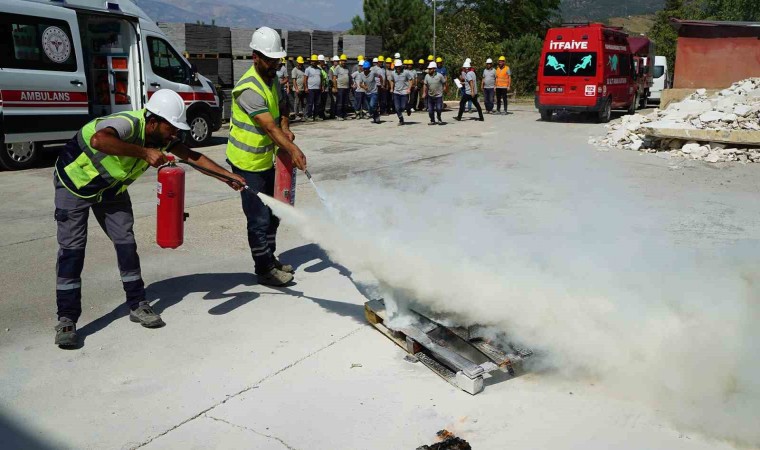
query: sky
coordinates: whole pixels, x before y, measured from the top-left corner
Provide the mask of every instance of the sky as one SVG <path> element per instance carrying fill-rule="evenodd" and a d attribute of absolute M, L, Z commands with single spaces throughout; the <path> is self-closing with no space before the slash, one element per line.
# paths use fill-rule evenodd
<path fill-rule="evenodd" d="M 287 14 L 297 16 L 323 26 L 328 27 L 341 22 L 349 22 L 354 16 L 362 13 L 362 0 L 279 0 L 275 2 L 264 0 L 249 0 L 245 2 L 248 6 L 267 12 Z"/>

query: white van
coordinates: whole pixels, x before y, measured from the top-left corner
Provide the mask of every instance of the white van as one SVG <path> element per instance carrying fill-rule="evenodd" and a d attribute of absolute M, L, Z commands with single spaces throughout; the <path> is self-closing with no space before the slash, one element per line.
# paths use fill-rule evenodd
<path fill-rule="evenodd" d="M 93 118 L 121 111 L 142 108 L 152 93 L 162 88 L 169 88 L 180 94 L 188 107 L 187 116 L 191 129 L 187 136 L 190 144 L 205 144 L 221 126 L 221 101 L 211 81 L 196 73 L 191 66 L 171 44 L 152 19 L 129 0 L 1 0 L 0 5 L 0 166 L 8 170 L 23 169 L 31 166 L 39 156 L 43 144 L 68 140 L 86 123 Z"/>
<path fill-rule="evenodd" d="M 655 56 L 655 62 L 653 76 L 653 85 L 650 91 L 650 100 L 659 103 L 661 98 L 662 90 L 670 88 L 670 78 L 668 68 L 667 60 L 665 56 Z"/>

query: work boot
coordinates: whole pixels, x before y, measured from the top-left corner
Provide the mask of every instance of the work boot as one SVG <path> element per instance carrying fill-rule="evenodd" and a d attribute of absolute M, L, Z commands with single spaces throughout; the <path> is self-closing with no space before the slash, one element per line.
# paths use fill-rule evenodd
<path fill-rule="evenodd" d="M 55 328 L 56 333 L 55 344 L 62 348 L 72 348 L 78 346 L 78 340 L 76 332 L 76 324 L 70 319 L 62 316 Z"/>
<path fill-rule="evenodd" d="M 459 121 L 463 120 L 460 118 L 462 117 L 456 116 L 452 117 L 455 119 L 453 120 Z"/>
<path fill-rule="evenodd" d="M 257 275 L 258 281 L 259 284 L 278 287 L 286 285 L 291 282 L 294 278 L 292 274 L 283 271 L 275 267 L 273 267 L 268 273 L 262 274 Z"/>
<path fill-rule="evenodd" d="M 277 258 L 274 259 L 275 267 L 279 270 L 288 273 L 292 274 L 296 272 L 295 271 L 292 265 L 288 264 L 284 264 L 280 262 Z"/>
<path fill-rule="evenodd" d="M 132 322 L 139 323 L 144 327 L 149 328 L 158 328 L 165 325 L 159 314 L 155 313 L 149 303 L 150 302 L 144 300 L 140 302 L 137 308 L 130 312 L 130 319 Z"/>
<path fill-rule="evenodd" d="M 436 122 L 434 121 L 430 121 L 428 125 L 436 125 Z"/>

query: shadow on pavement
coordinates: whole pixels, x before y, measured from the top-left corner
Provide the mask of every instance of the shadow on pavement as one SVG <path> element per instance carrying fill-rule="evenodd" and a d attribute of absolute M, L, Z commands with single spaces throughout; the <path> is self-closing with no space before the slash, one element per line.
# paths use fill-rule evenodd
<path fill-rule="evenodd" d="M 33 435 L 33 433 L 24 429 L 19 425 L 15 424 L 11 419 L 6 418 L 4 414 L 0 413 L 0 443 L 2 443 L 2 448 L 7 449 L 42 450 L 52 450 L 56 447 L 42 441 Z"/>

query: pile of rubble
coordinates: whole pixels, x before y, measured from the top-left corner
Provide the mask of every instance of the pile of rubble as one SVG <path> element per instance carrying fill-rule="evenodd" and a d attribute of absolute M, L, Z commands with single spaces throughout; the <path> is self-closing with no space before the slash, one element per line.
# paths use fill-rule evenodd
<path fill-rule="evenodd" d="M 669 152 L 671 156 L 681 157 L 710 162 L 738 161 L 743 162 L 760 162 L 760 78 L 752 78 L 734 83 L 731 87 L 708 98 L 704 89 L 700 89 L 682 101 L 670 104 L 665 110 L 658 109 L 647 115 L 636 114 L 623 116 L 621 122 L 608 125 L 608 134 L 604 137 L 590 140 L 590 144 L 652 153 L 659 152 Z M 690 133 L 702 136 L 699 141 L 685 138 L 689 130 L 711 130 L 715 133 Z M 665 130 L 677 130 L 671 134 L 679 137 L 669 137 Z M 732 137 L 740 134 L 744 137 L 733 142 Z M 713 135 L 717 141 L 708 140 Z M 742 133 L 730 133 L 736 131 Z"/>

